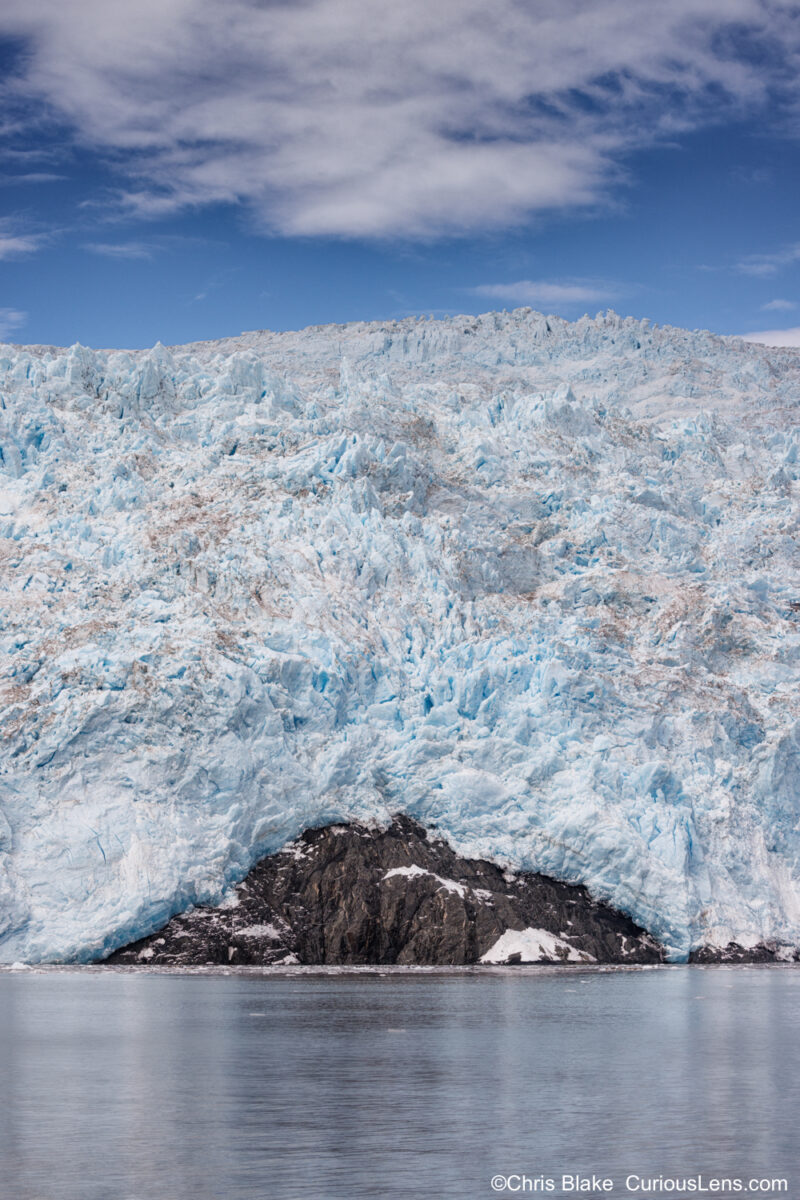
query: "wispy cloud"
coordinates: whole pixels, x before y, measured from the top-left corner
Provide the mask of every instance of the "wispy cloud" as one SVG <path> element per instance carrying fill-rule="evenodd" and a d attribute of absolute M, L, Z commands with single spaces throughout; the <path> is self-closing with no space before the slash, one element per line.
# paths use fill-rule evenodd
<path fill-rule="evenodd" d="M 85 243 L 82 248 L 94 254 L 114 259 L 131 260 L 151 260 L 158 248 L 151 243 L 135 241 L 118 243 Z"/>
<path fill-rule="evenodd" d="M 0 173 L 0 186 L 6 187 L 10 186 L 31 185 L 38 185 L 62 180 L 66 177 L 60 174 L 45 172 L 29 172 L 27 173 Z"/>
<path fill-rule="evenodd" d="M 8 218 L 0 218 L 0 260 L 18 257 L 37 251 L 45 240 L 42 234 L 21 233 L 15 226 L 13 221 Z"/>
<path fill-rule="evenodd" d="M 741 335 L 745 340 L 770 346 L 791 348 L 800 347 L 800 326 L 779 330 L 771 330 L 749 333 Z"/>
<path fill-rule="evenodd" d="M 800 241 L 783 247 L 774 253 L 768 254 L 746 256 L 736 264 L 736 269 L 743 273 L 759 277 L 771 276 L 777 273 L 783 268 L 800 261 Z"/>
<path fill-rule="evenodd" d="M 134 6 L 118 0 L 3 0 L 0 32 L 26 42 L 19 76 L 5 82 L 6 90 L 38 116 L 52 112 L 81 145 L 104 151 L 123 178 L 119 199 L 125 210 L 138 216 L 157 216 L 208 203 L 246 203 L 264 228 L 292 235 L 426 236 L 513 225 L 544 209 L 595 205 L 607 199 L 629 151 L 729 114 L 777 111 L 800 56 L 800 24 L 781 0 L 683 0 L 647 5 L 646 18 L 632 19 L 630 0 L 559 0 L 558 4 L 520 4 L 518 0 L 392 0 L 225 0 L 139 0 Z"/>
<path fill-rule="evenodd" d="M 196 303 L 201 302 L 207 299 L 209 295 L 224 287 L 234 277 L 239 273 L 240 267 L 232 266 L 217 272 L 207 278 L 203 283 L 200 290 L 190 298 L 189 303 Z"/>
<path fill-rule="evenodd" d="M 470 290 L 475 294 L 496 300 L 525 305 L 539 305 L 560 307 L 607 302 L 615 299 L 621 294 L 617 286 L 596 280 L 572 280 L 564 282 L 545 280 L 522 280 L 514 282 L 480 285 Z"/>
<path fill-rule="evenodd" d="M 797 306 L 795 302 L 783 299 L 775 299 L 761 306 L 762 311 L 787 311 L 795 309 Z"/>
<path fill-rule="evenodd" d="M 0 341 L 8 341 L 11 335 L 25 323 L 27 319 L 27 313 L 21 311 L 16 309 L 4 307 L 0 309 Z"/>

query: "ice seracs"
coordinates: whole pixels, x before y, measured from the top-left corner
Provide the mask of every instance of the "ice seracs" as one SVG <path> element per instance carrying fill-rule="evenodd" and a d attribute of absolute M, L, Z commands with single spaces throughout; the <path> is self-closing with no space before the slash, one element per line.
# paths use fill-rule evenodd
<path fill-rule="evenodd" d="M 262 854 L 282 847 L 306 827 L 338 821 L 384 822 L 398 810 L 433 826 L 461 852 L 579 882 L 633 917 L 682 958 L 695 946 L 800 941 L 798 446 L 799 354 L 607 316 L 571 324 L 524 310 L 509 314 L 320 328 L 139 352 L 0 347 L 0 734 L 0 961 L 93 958 L 151 931 L 188 904 L 218 899 Z"/>

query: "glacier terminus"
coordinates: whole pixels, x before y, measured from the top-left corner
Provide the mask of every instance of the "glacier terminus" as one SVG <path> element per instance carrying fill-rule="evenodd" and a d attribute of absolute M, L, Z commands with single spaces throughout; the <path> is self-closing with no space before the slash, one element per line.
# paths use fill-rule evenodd
<path fill-rule="evenodd" d="M 434 829 L 458 853 L 580 884 L 642 925 L 679 962 L 700 946 L 800 945 L 800 559 L 798 547 L 800 353 L 606 314 L 571 323 L 523 309 L 508 313 L 321 327 L 140 351 L 0 345 L 0 962 L 92 961 L 154 931 L 188 906 L 222 901 L 261 856 L 284 848 L 306 828 L 353 821 L 386 828 L 398 812 Z"/>

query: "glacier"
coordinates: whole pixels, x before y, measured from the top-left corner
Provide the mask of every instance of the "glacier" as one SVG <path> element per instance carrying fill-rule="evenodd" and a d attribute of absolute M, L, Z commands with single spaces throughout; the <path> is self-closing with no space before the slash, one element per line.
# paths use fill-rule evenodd
<path fill-rule="evenodd" d="M 153 931 L 190 904 L 218 902 L 262 855 L 282 848 L 307 827 L 353 820 L 381 825 L 402 811 L 442 834 L 458 852 L 584 884 L 661 939 L 676 962 L 701 945 L 800 943 L 800 577 L 797 545 L 800 353 L 603 314 L 571 323 L 523 309 L 508 313 L 329 326 L 142 351 L 0 345 L 0 962 L 91 961 Z"/>

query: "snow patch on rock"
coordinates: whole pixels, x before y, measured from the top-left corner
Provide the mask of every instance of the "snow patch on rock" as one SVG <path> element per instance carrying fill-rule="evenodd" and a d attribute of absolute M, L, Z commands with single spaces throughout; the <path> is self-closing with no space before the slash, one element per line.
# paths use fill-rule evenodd
<path fill-rule="evenodd" d="M 406 867 L 392 868 L 383 875 L 384 880 L 396 877 L 402 877 L 411 879 L 423 876 L 428 876 L 436 880 L 443 889 L 464 898 L 468 889 L 465 885 L 451 879 L 447 879 L 416 865 Z"/>
<path fill-rule="evenodd" d="M 578 950 L 563 939 L 547 931 L 529 928 L 520 931 L 507 930 L 489 950 L 480 959 L 481 963 L 498 965 L 513 962 L 527 963 L 545 961 L 582 962 L 587 963 L 597 961 L 594 957 L 586 952 Z"/>

